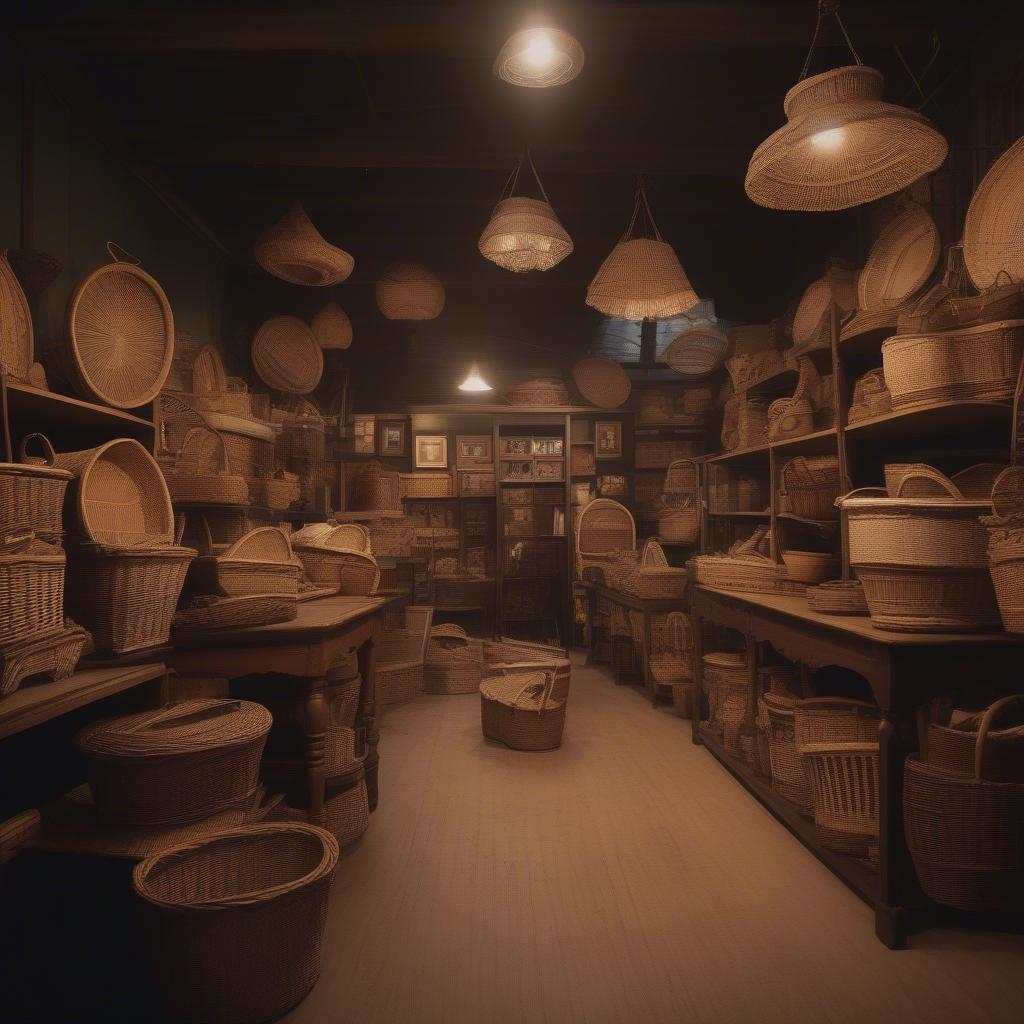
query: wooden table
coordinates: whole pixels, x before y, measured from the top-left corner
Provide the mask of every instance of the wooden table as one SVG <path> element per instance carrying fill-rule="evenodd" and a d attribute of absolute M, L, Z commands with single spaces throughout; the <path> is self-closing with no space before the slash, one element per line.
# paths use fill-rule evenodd
<path fill-rule="evenodd" d="M 363 687 L 359 702 L 365 724 L 372 724 L 374 712 L 374 642 L 386 608 L 404 599 L 400 596 L 346 597 L 337 595 L 299 604 L 297 618 L 289 622 L 246 628 L 174 634 L 171 664 L 178 672 L 215 675 L 232 679 L 250 675 L 273 673 L 294 677 L 301 682 L 306 718 L 305 754 L 307 809 L 311 822 L 322 824 L 326 821 L 324 806 L 325 760 L 328 711 L 325 698 L 326 676 L 331 666 L 352 650 L 357 650 Z"/>
<path fill-rule="evenodd" d="M 905 841 L 902 804 L 903 770 L 907 755 L 916 751 L 916 710 L 933 697 L 974 686 L 986 702 L 1006 693 L 1024 691 L 1024 638 L 1003 634 L 926 634 L 878 630 L 866 616 L 831 616 L 812 611 L 803 597 L 735 593 L 696 585 L 691 592 L 695 672 L 699 689 L 699 712 L 693 720 L 693 742 L 702 743 L 833 870 L 875 908 L 875 935 L 890 948 L 905 948 L 908 936 L 940 913 L 921 893 Z M 858 672 L 867 682 L 881 711 L 879 782 L 880 829 L 878 878 L 852 859 L 820 848 L 806 819 L 802 827 L 790 804 L 780 798 L 741 761 L 726 753 L 713 737 L 702 735 L 699 723 L 707 715 L 703 689 L 703 655 L 705 622 L 733 629 L 746 636 L 752 706 L 756 700 L 757 670 L 765 643 L 786 658 L 811 671 L 834 665 Z"/>
<path fill-rule="evenodd" d="M 686 594 L 679 598 L 646 599 L 599 584 L 577 581 L 573 586 L 583 588 L 587 594 L 587 665 L 594 661 L 596 642 L 593 625 L 596 615 L 598 598 L 601 597 L 641 614 L 643 625 L 643 636 L 640 645 L 643 684 L 653 703 L 657 702 L 658 688 L 651 672 L 650 641 L 651 637 L 651 618 L 655 615 L 688 610 L 689 602 Z"/>

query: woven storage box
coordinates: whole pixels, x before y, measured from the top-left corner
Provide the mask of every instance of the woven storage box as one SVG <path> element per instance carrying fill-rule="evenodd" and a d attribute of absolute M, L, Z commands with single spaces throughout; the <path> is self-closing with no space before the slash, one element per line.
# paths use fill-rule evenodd
<path fill-rule="evenodd" d="M 992 781 L 986 777 L 987 748 L 993 728 L 1004 714 L 1022 700 L 1018 695 L 999 700 L 987 710 L 975 735 L 975 761 L 969 774 L 951 771 L 910 758 L 905 765 L 903 800 L 906 841 L 923 891 L 933 900 L 965 911 L 1011 914 L 1024 912 L 1024 784 Z"/>
<path fill-rule="evenodd" d="M 35 541 L 25 552 L 0 555 L 0 644 L 8 646 L 61 630 L 64 624 L 65 556 L 59 549 Z"/>
<path fill-rule="evenodd" d="M 338 549 L 318 545 L 296 544 L 294 550 L 302 564 L 307 579 L 318 586 L 335 588 L 338 593 L 350 596 L 371 596 L 378 591 L 380 580 L 380 571 L 374 556 L 361 551 Z"/>
<path fill-rule="evenodd" d="M 400 494 L 402 498 L 420 498 L 453 497 L 452 476 L 447 472 L 418 472 L 409 474 L 399 474 L 400 484 Z"/>
<path fill-rule="evenodd" d="M 550 750 L 561 746 L 565 723 L 567 701 L 552 696 L 555 679 L 554 673 L 543 671 L 514 671 L 505 675 L 489 676 L 480 684 L 482 732 L 485 738 L 496 740 L 515 750 Z"/>
<path fill-rule="evenodd" d="M 811 814 L 812 800 L 808 784 L 795 739 L 795 700 L 771 693 L 765 693 L 761 698 L 767 717 L 768 726 L 767 730 L 772 782 L 772 787 L 780 796 L 794 804 L 805 814 Z"/>
<path fill-rule="evenodd" d="M 97 814 L 108 823 L 146 826 L 195 821 L 215 813 L 251 796 L 258 784 L 260 758 L 273 719 L 262 705 L 247 701 L 194 700 L 94 724 L 81 731 L 75 739 L 76 749 L 87 759 Z"/>
<path fill-rule="evenodd" d="M 816 836 L 821 846 L 858 857 L 874 856 L 877 847 L 879 823 L 879 744 L 875 742 L 821 742 L 803 745 L 799 748 L 812 797 Z"/>
<path fill-rule="evenodd" d="M 62 510 L 65 492 L 72 477 L 68 471 L 54 468 L 54 452 L 48 440 L 41 434 L 31 434 L 22 439 L 21 446 L 21 461 L 17 463 L 0 463 L 0 541 L 5 537 L 30 531 L 39 539 L 51 543 L 59 543 L 63 534 Z M 27 454 L 27 446 L 34 439 L 44 446 L 42 461 L 31 460 Z"/>
<path fill-rule="evenodd" d="M 990 400 L 1012 398 L 1024 347 L 1024 320 L 1009 320 L 929 335 L 899 335 L 884 342 L 882 348 L 884 376 L 894 407 L 949 400 L 980 399 Z"/>
<path fill-rule="evenodd" d="M 539 378 L 520 382 L 508 388 L 506 398 L 511 405 L 518 406 L 567 406 L 569 402 L 569 395 L 564 381 L 557 378 Z"/>
<path fill-rule="evenodd" d="M 406 702 L 413 699 L 423 688 L 424 667 L 433 614 L 433 608 L 420 606 L 408 606 L 405 610 L 404 627 L 388 629 L 380 635 L 376 642 L 376 666 L 375 689 L 378 704 L 383 707 Z"/>
<path fill-rule="evenodd" d="M 692 544 L 696 542 L 699 532 L 699 512 L 696 506 L 696 499 L 692 499 L 692 507 L 673 508 L 667 509 L 659 514 L 658 521 L 660 539 L 667 543 L 680 544 Z"/>
<path fill-rule="evenodd" d="M 783 465 L 781 473 L 782 484 L 789 501 L 790 511 L 796 515 L 820 521 L 828 521 L 840 518 L 835 503 L 841 493 L 838 460 L 835 456 L 800 456 L 789 461 Z"/>
<path fill-rule="evenodd" d="M 350 506 L 353 510 L 386 511 L 401 511 L 400 482 L 398 473 L 374 462 L 366 465 L 358 475 L 353 478 Z"/>
<path fill-rule="evenodd" d="M 338 842 L 325 830 L 302 823 L 268 823 L 223 831 L 164 851 L 134 867 L 132 887 L 140 902 L 140 944 L 161 1009 L 173 1020 L 193 1024 L 233 1024 L 276 1019 L 302 1000 L 316 983 L 320 970 L 322 936 L 326 921 L 329 890 L 338 858 Z"/>

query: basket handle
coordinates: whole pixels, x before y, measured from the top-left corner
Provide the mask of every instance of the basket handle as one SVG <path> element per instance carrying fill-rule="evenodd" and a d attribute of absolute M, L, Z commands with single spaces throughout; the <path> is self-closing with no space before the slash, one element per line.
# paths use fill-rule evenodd
<path fill-rule="evenodd" d="M 198 702 L 199 707 L 187 708 L 183 705 L 171 705 L 161 709 L 137 723 L 125 731 L 132 734 L 147 730 L 171 728 L 186 724 L 210 721 L 239 711 L 241 702 L 237 700 L 228 701 L 210 699 Z"/>
<path fill-rule="evenodd" d="M 953 483 L 941 473 L 933 472 L 926 472 L 922 470 L 913 470 L 908 472 L 900 479 L 897 489 L 896 498 L 904 497 L 904 488 L 908 481 L 916 479 L 921 480 L 926 480 L 939 486 L 951 499 L 962 499 L 962 495 Z"/>
<path fill-rule="evenodd" d="M 988 707 L 983 717 L 978 731 L 975 748 L 975 778 L 980 781 L 984 778 L 982 770 L 983 766 L 985 745 L 992 725 L 995 720 L 1002 712 L 1017 705 L 1024 707 L 1024 694 L 1015 694 L 1000 699 Z"/>
<path fill-rule="evenodd" d="M 141 260 L 116 242 L 108 241 L 106 244 L 106 249 L 112 260 L 117 263 L 127 263 L 136 266 L 141 266 Z"/>
<path fill-rule="evenodd" d="M 841 508 L 844 501 L 850 498 L 858 496 L 887 497 L 889 492 L 883 487 L 860 487 L 836 498 L 834 503 L 835 507 Z"/>
<path fill-rule="evenodd" d="M 19 450 L 19 460 L 24 464 L 27 460 L 27 448 L 30 442 L 34 440 L 39 440 L 43 448 L 45 465 L 53 467 L 55 459 L 55 451 L 49 439 L 43 434 L 38 432 L 34 432 L 26 435 L 21 439 Z"/>
<path fill-rule="evenodd" d="M 548 672 L 541 673 L 543 681 L 542 699 L 538 711 L 538 715 L 546 710 L 548 701 L 550 697 L 554 679 L 554 673 Z M 519 702 L 523 695 L 526 691 L 536 687 L 539 684 L 534 680 L 524 685 L 516 695 L 513 702 L 513 707 L 518 707 Z"/>

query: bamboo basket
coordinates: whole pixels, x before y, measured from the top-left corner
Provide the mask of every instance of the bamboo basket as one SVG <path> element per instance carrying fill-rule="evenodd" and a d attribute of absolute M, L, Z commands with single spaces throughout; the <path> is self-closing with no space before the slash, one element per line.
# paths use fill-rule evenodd
<path fill-rule="evenodd" d="M 380 572 L 375 558 L 367 552 L 298 543 L 293 546 L 309 581 L 319 586 L 334 588 L 339 593 L 349 596 L 371 596 L 378 591 L 380 580 Z"/>
<path fill-rule="evenodd" d="M 515 750 L 551 750 L 561 746 L 565 724 L 567 701 L 551 696 L 555 678 L 553 673 L 544 671 L 515 671 L 506 675 L 490 676 L 480 684 L 482 732 L 485 738 L 498 741 Z"/>
<path fill-rule="evenodd" d="M 610 499 L 600 498 L 591 502 L 582 509 L 575 535 L 577 577 L 582 579 L 586 570 L 592 567 L 603 577 L 609 554 L 614 552 L 634 550 L 636 545 L 636 528 L 632 515 L 623 505 Z"/>
<path fill-rule="evenodd" d="M 77 734 L 74 746 L 87 760 L 97 814 L 106 823 L 144 826 L 163 825 L 203 819 L 249 797 L 257 789 L 260 759 L 273 718 L 262 705 L 248 701 L 196 700 L 95 723 Z"/>
<path fill-rule="evenodd" d="M 483 666 L 483 646 L 481 641 L 471 640 L 462 628 L 454 625 L 433 626 L 424 664 L 423 689 L 425 693 L 442 694 L 461 694 L 477 692 L 482 678 Z"/>
<path fill-rule="evenodd" d="M 24 551 L 0 555 L 0 641 L 5 646 L 24 643 L 34 638 L 59 631 L 64 628 L 65 555 L 57 548 L 38 542 L 28 542 Z"/>
<path fill-rule="evenodd" d="M 288 537 L 277 527 L 261 527 L 249 532 L 214 559 L 217 586 L 227 597 L 240 597 L 257 594 L 267 594 L 297 596 L 301 568 L 294 559 Z"/>
<path fill-rule="evenodd" d="M 819 843 L 826 848 L 857 857 L 874 859 L 877 855 L 879 823 L 879 744 L 875 742 L 814 742 L 799 747 L 812 798 L 816 835 Z"/>
<path fill-rule="evenodd" d="M 385 707 L 410 701 L 423 689 L 424 667 L 433 614 L 433 608 L 420 606 L 408 606 L 405 610 L 404 628 L 387 629 L 377 641 L 377 653 L 375 687 L 377 701 L 380 706 Z"/>
<path fill-rule="evenodd" d="M 38 676 L 57 681 L 68 677 L 74 672 L 83 651 L 89 640 L 88 634 L 79 627 L 69 623 L 58 632 L 50 632 L 25 640 L 0 643 L 0 697 L 15 692 L 24 680 Z"/>
<path fill-rule="evenodd" d="M 51 544 L 60 544 L 63 534 L 62 512 L 65 493 L 72 476 L 69 471 L 54 467 L 54 451 L 47 438 L 40 434 L 29 434 L 22 439 L 20 449 L 20 461 L 16 463 L 0 463 L 0 541 L 9 536 L 30 532 L 38 539 Z M 40 461 L 28 456 L 27 447 L 34 439 L 42 444 L 44 453 Z"/>
<path fill-rule="evenodd" d="M 838 459 L 834 456 L 799 456 L 785 463 L 782 468 L 781 477 L 782 484 L 789 501 L 790 509 L 795 515 L 819 521 L 838 520 L 839 514 L 835 504 L 841 492 Z"/>
<path fill-rule="evenodd" d="M 813 803 L 808 784 L 795 739 L 795 699 L 767 692 L 761 699 L 767 716 L 769 753 L 773 789 L 783 798 L 796 805 L 801 813 L 810 815 Z"/>
<path fill-rule="evenodd" d="M 422 498 L 453 497 L 452 475 L 448 472 L 418 472 L 409 474 L 399 473 L 400 491 L 400 496 L 407 499 Z"/>
<path fill-rule="evenodd" d="M 188 1024 L 223 1024 L 268 1021 L 281 1016 L 308 995 L 320 973 L 322 935 L 326 923 L 329 891 L 338 858 L 338 842 L 325 830 L 302 823 L 268 823 L 227 830 L 165 850 L 135 866 L 132 887 L 140 903 L 140 942 L 160 1005 L 171 1019 Z"/>
<path fill-rule="evenodd" d="M 660 545 L 654 540 L 648 540 L 645 544 L 639 562 L 624 580 L 624 589 L 643 599 L 677 599 L 682 597 L 685 591 L 687 580 L 687 571 L 683 568 L 670 567 Z"/>

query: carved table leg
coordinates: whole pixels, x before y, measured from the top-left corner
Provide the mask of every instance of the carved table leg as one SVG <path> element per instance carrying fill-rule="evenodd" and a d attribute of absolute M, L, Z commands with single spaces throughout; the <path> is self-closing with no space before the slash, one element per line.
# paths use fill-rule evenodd
<path fill-rule="evenodd" d="M 696 693 L 691 724 L 691 734 L 693 745 L 704 745 L 700 735 L 700 723 L 704 716 L 703 665 L 704 637 L 704 618 L 698 614 L 692 611 L 691 618 L 693 637 L 693 669 L 696 688 Z"/>
<path fill-rule="evenodd" d="M 306 716 L 307 811 L 310 822 L 321 826 L 326 823 L 324 800 L 326 761 L 326 738 L 328 715 L 325 693 L 326 681 L 324 677 L 307 679 Z"/>
<path fill-rule="evenodd" d="M 595 633 L 594 624 L 596 617 L 596 608 L 597 602 L 596 591 L 592 586 L 585 589 L 587 606 L 586 643 L 586 654 L 585 665 L 589 666 L 595 663 Z"/>

